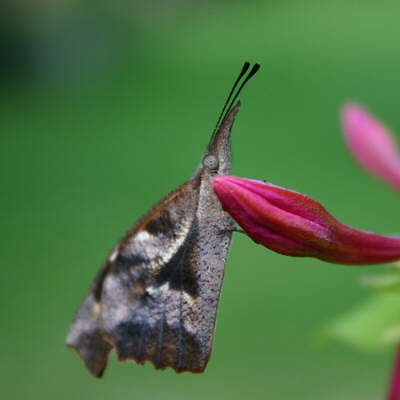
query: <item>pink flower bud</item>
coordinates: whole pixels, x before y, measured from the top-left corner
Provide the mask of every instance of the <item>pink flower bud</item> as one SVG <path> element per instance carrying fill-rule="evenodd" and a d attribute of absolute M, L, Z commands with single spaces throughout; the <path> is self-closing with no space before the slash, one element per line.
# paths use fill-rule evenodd
<path fill-rule="evenodd" d="M 354 103 L 349 103 L 343 107 L 341 115 L 342 117 L 342 125 L 345 139 L 354 157 L 363 167 L 374 175 L 380 178 L 396 189 L 400 190 L 400 157 L 394 137 L 387 127 L 373 117 L 373 116 L 360 106 Z"/>
<path fill-rule="evenodd" d="M 214 177 L 213 187 L 223 206 L 235 220 L 253 240 L 272 250 L 285 255 L 301 257 L 311 256 L 326 261 L 339 264 L 373 264 L 389 262 L 400 259 L 400 237 L 385 236 L 363 231 L 344 225 L 336 219 L 319 203 L 305 195 L 264 182 L 231 176 L 222 176 Z"/>

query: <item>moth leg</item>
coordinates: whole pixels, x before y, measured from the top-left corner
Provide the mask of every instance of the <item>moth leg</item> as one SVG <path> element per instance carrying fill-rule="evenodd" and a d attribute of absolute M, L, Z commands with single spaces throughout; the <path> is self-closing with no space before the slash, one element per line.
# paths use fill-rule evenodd
<path fill-rule="evenodd" d="M 245 234 L 247 237 L 247 233 L 243 230 L 236 227 L 230 227 L 232 228 L 227 228 L 222 230 L 222 232 L 237 232 L 243 234 Z"/>

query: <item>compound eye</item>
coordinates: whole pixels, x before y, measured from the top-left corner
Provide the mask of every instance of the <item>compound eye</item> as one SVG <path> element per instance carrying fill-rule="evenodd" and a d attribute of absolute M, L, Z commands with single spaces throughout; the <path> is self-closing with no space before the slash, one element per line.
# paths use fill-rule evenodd
<path fill-rule="evenodd" d="M 203 163 L 203 164 L 207 169 L 212 170 L 217 170 L 219 166 L 219 163 L 217 157 L 214 155 L 208 155 L 204 158 Z"/>

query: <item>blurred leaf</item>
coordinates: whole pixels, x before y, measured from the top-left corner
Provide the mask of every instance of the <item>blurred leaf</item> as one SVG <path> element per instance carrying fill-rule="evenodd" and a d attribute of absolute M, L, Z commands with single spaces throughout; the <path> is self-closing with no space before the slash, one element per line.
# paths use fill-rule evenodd
<path fill-rule="evenodd" d="M 395 270 L 394 273 L 387 274 L 380 276 L 366 276 L 361 278 L 361 284 L 366 287 L 373 289 L 390 290 L 400 290 L 400 277 L 399 270 Z"/>
<path fill-rule="evenodd" d="M 357 306 L 347 313 L 333 321 L 327 328 L 326 332 L 329 336 L 361 349 L 366 350 L 378 350 L 390 348 L 400 341 L 400 292 L 383 292 L 376 294 Z"/>

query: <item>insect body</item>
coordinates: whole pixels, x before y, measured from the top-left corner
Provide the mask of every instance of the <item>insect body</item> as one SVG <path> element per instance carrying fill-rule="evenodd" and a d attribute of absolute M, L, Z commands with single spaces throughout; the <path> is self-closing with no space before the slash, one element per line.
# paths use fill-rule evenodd
<path fill-rule="evenodd" d="M 99 378 L 105 369 L 110 351 L 114 348 L 120 360 L 132 359 L 139 363 L 150 361 L 159 369 L 170 367 L 178 371 L 202 372 L 207 364 L 212 348 L 217 310 L 234 223 L 229 214 L 224 211 L 212 188 L 212 180 L 215 175 L 229 173 L 231 159 L 230 144 L 231 129 L 240 107 L 240 102 L 233 106 L 237 96 L 246 82 L 260 67 L 256 63 L 231 101 L 235 88 L 249 68 L 249 63 L 245 63 L 224 106 L 202 161 L 190 179 L 159 202 L 121 239 L 105 262 L 83 300 L 72 324 L 67 339 L 67 344 L 76 349 L 90 371 Z"/>

